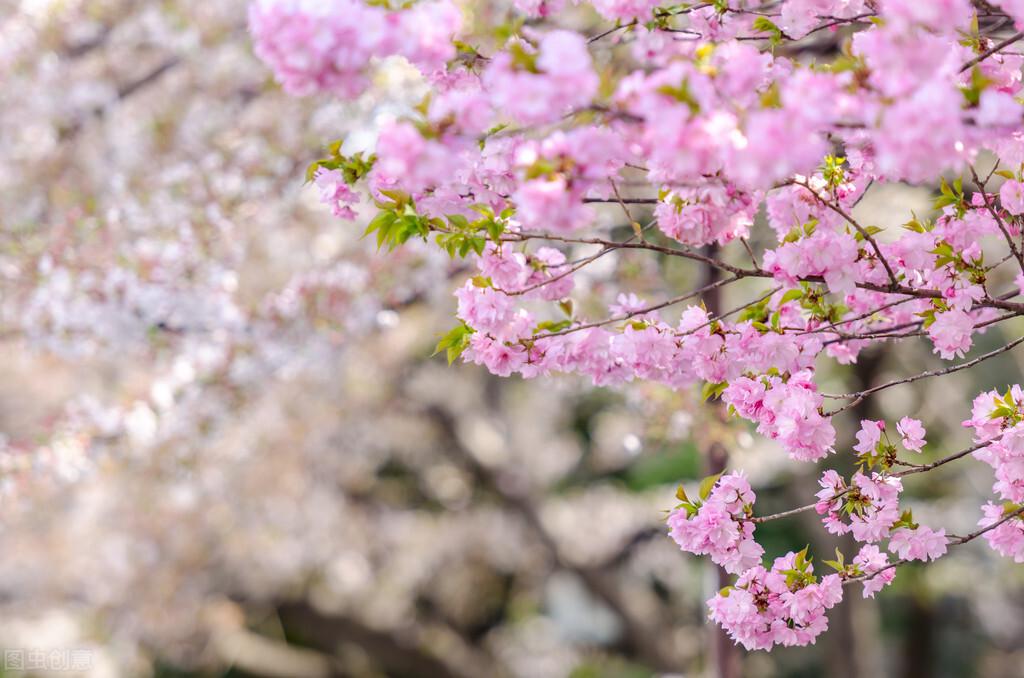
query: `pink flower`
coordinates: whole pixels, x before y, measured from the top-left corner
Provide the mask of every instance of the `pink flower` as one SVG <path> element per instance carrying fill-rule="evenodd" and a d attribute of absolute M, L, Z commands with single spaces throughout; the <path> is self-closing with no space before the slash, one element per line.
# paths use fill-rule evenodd
<path fill-rule="evenodd" d="M 750 420 L 756 421 L 760 419 L 765 397 L 766 388 L 763 382 L 745 377 L 741 377 L 731 381 L 729 385 L 725 390 L 722 397 L 724 402 L 732 406 L 740 416 Z"/>
<path fill-rule="evenodd" d="M 835 431 L 829 419 L 821 415 L 818 410 L 823 400 L 810 378 L 810 371 L 802 371 L 793 375 L 787 384 L 775 377 L 770 381 L 771 387 L 766 391 L 762 407 L 757 409 L 754 420 L 758 422 L 758 431 L 780 442 L 792 458 L 807 461 L 820 459 L 834 451 Z"/>
<path fill-rule="evenodd" d="M 810 173 L 827 153 L 828 149 L 823 137 L 807 124 L 799 113 L 784 109 L 764 109 L 751 111 L 742 134 L 731 135 L 725 164 L 728 175 L 739 186 L 752 189 L 756 188 L 765 189 L 795 173 Z"/>
<path fill-rule="evenodd" d="M 963 95 L 950 81 L 936 79 L 926 84 L 911 95 L 900 99 L 886 110 L 876 137 L 877 165 L 880 173 L 892 180 L 904 180 L 915 183 L 925 181 L 941 169 L 960 166 L 961 160 L 957 145 L 963 136 L 960 103 Z M 936 158 L 941 158 L 942 167 L 936 167 Z M 915 49 L 922 50 L 924 46 L 916 45 Z"/>
<path fill-rule="evenodd" d="M 1024 563 L 1024 521 L 1019 516 L 1006 521 L 984 534 L 984 538 L 994 550 L 1006 557 L 1012 557 L 1016 563 Z M 1004 510 L 1002 506 L 990 502 L 982 507 L 984 516 L 977 524 L 982 527 L 988 527 L 995 524 L 1004 518 Z"/>
<path fill-rule="evenodd" d="M 349 205 L 359 202 L 359 196 L 345 183 L 343 173 L 339 170 L 330 170 L 321 168 L 316 171 L 314 181 L 320 192 L 320 198 L 321 202 L 330 206 L 333 214 L 337 217 L 352 220 L 356 219 L 356 213 Z"/>
<path fill-rule="evenodd" d="M 928 329 L 928 333 L 934 345 L 934 352 L 939 354 L 942 358 L 947 360 L 960 357 L 972 347 L 972 335 L 974 328 L 974 323 L 969 314 L 961 310 L 951 310 L 946 312 L 935 314 L 935 320 Z"/>
<path fill-rule="evenodd" d="M 732 187 L 716 187 L 698 191 L 681 190 L 668 195 L 655 208 L 658 226 L 665 234 L 682 243 L 697 246 L 716 242 L 724 244 L 738 237 L 747 237 L 757 205 L 745 194 Z"/>
<path fill-rule="evenodd" d="M 994 126 L 1006 126 L 1018 124 L 1024 114 L 1024 107 L 1009 93 L 992 89 L 987 89 L 981 93 L 980 102 L 975 117 L 978 125 L 989 127 Z"/>
<path fill-rule="evenodd" d="M 862 454 L 867 454 L 873 452 L 880 440 L 882 431 L 886 428 L 884 421 L 862 420 L 861 424 L 861 428 L 856 435 L 858 443 L 853 449 Z"/>
<path fill-rule="evenodd" d="M 811 644 L 827 627 L 826 611 L 842 601 L 842 579 L 834 573 L 817 580 L 813 575 L 813 567 L 808 563 L 798 565 L 797 554 L 791 553 L 775 560 L 770 571 L 759 565 L 744 572 L 734 586 L 724 589 L 708 602 L 711 619 L 720 624 L 733 640 L 747 649 L 769 649 L 777 644 L 788 646 Z M 797 571 L 802 573 L 800 577 L 790 577 L 787 573 Z"/>
<path fill-rule="evenodd" d="M 525 362 L 527 358 L 526 350 L 522 346 L 516 345 L 509 345 L 500 341 L 488 340 L 488 345 L 482 349 L 479 345 L 474 346 L 481 361 L 491 373 L 498 376 L 507 377 L 520 368 Z M 485 341 L 482 335 L 480 341 Z"/>
<path fill-rule="evenodd" d="M 859 10 L 863 5 L 863 1 L 849 2 L 838 2 L 834 0 L 790 0 L 782 4 L 782 8 L 779 24 L 787 34 L 795 39 L 803 38 L 810 30 L 825 22 L 818 17 L 833 16 L 839 16 L 844 6 L 854 5 Z"/>
<path fill-rule="evenodd" d="M 399 52 L 426 74 L 443 69 L 448 61 L 455 57 L 456 51 L 452 38 L 461 29 L 462 17 L 459 8 L 446 0 L 435 0 L 415 3 L 410 9 L 398 12 L 401 24 L 399 29 L 404 38 L 399 45 Z"/>
<path fill-rule="evenodd" d="M 518 208 L 517 216 L 526 229 L 548 229 L 564 233 L 573 231 L 583 227 L 593 218 L 593 213 L 589 206 L 583 204 L 581 195 L 569 187 L 565 177 L 560 174 L 550 179 L 539 178 L 523 182 L 512 197 Z"/>
<path fill-rule="evenodd" d="M 874 597 L 877 592 L 892 582 L 895 577 L 895 568 L 889 566 L 888 556 L 873 544 L 864 544 L 852 562 L 866 575 L 871 577 L 863 582 L 863 598 Z"/>
<path fill-rule="evenodd" d="M 584 38 L 576 32 L 558 30 L 545 34 L 541 39 L 536 59 L 537 73 L 522 69 L 516 65 L 508 52 L 500 52 L 492 58 L 483 76 L 483 81 L 496 110 L 523 124 L 537 124 L 556 120 L 569 110 L 587 105 L 597 92 L 599 81 L 593 69 Z"/>
<path fill-rule="evenodd" d="M 856 500 L 853 511 L 849 516 L 849 528 L 856 540 L 863 542 L 878 542 L 888 536 L 891 527 L 899 518 L 899 495 L 902 490 L 902 484 L 899 479 L 874 473 L 869 477 L 859 472 L 852 477 L 852 500 Z M 835 520 L 841 518 L 842 498 L 829 505 L 829 514 Z"/>
<path fill-rule="evenodd" d="M 487 332 L 499 332 L 511 318 L 512 310 L 511 298 L 505 294 L 489 287 L 479 287 L 471 279 L 455 292 L 458 302 L 457 316 L 475 329 Z"/>
<path fill-rule="evenodd" d="M 330 2 L 314 3 L 297 0 L 260 0 L 249 7 L 249 23 L 257 55 L 272 68 L 276 78 L 290 95 L 305 96 L 321 91 L 328 91 L 348 97 L 358 96 L 368 85 L 367 68 L 372 57 L 382 55 L 389 51 L 386 44 L 387 26 L 386 12 L 378 7 L 371 7 L 356 0 L 337 0 Z"/>
<path fill-rule="evenodd" d="M 636 18 L 650 20 L 652 11 L 661 4 L 658 0 L 592 0 L 593 7 L 607 19 L 612 21 L 619 20 L 628 21 Z"/>
<path fill-rule="evenodd" d="M 415 194 L 436 186 L 448 177 L 457 174 L 461 168 L 460 158 L 450 147 L 432 139 L 425 139 L 410 122 L 390 122 L 381 129 L 377 146 L 377 159 L 371 172 L 371 180 L 401 180 L 403 190 Z"/>
<path fill-rule="evenodd" d="M 880 4 L 884 18 L 892 20 L 901 30 L 917 25 L 936 31 L 951 31 L 965 27 L 973 13 L 969 0 L 931 0 L 924 2 L 917 0 L 885 0 Z"/>
<path fill-rule="evenodd" d="M 674 510 L 668 518 L 671 536 L 683 550 L 699 555 L 708 555 L 715 562 L 731 573 L 740 573 L 760 563 L 763 548 L 753 540 L 754 523 L 747 519 L 746 507 L 753 504 L 756 497 L 742 473 L 723 475 L 718 481 L 708 497 L 695 512 L 682 508 Z"/>
<path fill-rule="evenodd" d="M 994 390 L 977 395 L 972 404 L 972 419 L 965 420 L 961 425 L 974 429 L 974 442 L 983 442 L 993 440 L 1001 435 L 1005 418 L 1001 416 L 993 416 L 999 400 L 1003 399 L 1003 395 Z M 1019 410 L 1019 404 L 1024 402 L 1024 390 L 1018 385 L 1013 385 L 1008 393 L 1014 405 Z"/>
<path fill-rule="evenodd" d="M 1017 424 L 1004 430 L 999 438 L 986 447 L 975 452 L 974 456 L 994 468 L 996 481 L 992 488 L 1003 499 L 1012 502 L 1024 502 L 1024 424 Z"/>
<path fill-rule="evenodd" d="M 918 420 L 907 417 L 903 417 L 897 424 L 897 430 L 902 437 L 902 443 L 906 449 L 920 453 L 925 443 L 925 430 L 921 422 Z"/>
<path fill-rule="evenodd" d="M 1006 180 L 1000 188 L 1000 200 L 1003 207 L 1006 211 L 1013 215 L 1019 215 L 1024 214 L 1024 183 L 1014 180 Z"/>
<path fill-rule="evenodd" d="M 946 553 L 948 541 L 942 528 L 936 532 L 925 526 L 920 526 L 914 529 L 904 527 L 896 529 L 891 535 L 888 547 L 890 551 L 898 554 L 901 559 L 918 560 L 924 561 L 937 559 Z"/>

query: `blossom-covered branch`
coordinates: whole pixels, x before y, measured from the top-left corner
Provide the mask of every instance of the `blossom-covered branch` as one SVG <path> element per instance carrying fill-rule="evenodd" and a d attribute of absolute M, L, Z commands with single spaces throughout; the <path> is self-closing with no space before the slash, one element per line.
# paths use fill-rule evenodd
<path fill-rule="evenodd" d="M 257 51 L 289 93 L 359 97 L 383 58 L 403 58 L 418 70 L 430 93 L 418 106 L 382 121 L 372 153 L 339 142 L 308 174 L 337 215 L 353 219 L 363 190 L 373 203 L 366 234 L 391 251 L 417 238 L 474 267 L 455 293 L 457 322 L 437 349 L 501 376 L 583 375 L 602 387 L 649 380 L 677 390 L 696 386 L 798 462 L 817 462 L 839 451 L 856 457 L 857 470 L 849 479 L 827 470 L 816 503 L 758 518 L 754 491 L 741 471 L 708 478 L 692 498 L 684 488 L 668 519 L 671 536 L 684 550 L 708 557 L 738 579 L 709 602 L 712 618 L 748 649 L 811 643 L 827 626 L 825 612 L 843 598 L 843 583 L 859 581 L 870 596 L 893 580 L 897 563 L 940 558 L 949 546 L 984 536 L 997 551 L 1024 561 L 1024 420 L 1021 388 L 979 396 L 967 425 L 975 429 L 977 446 L 930 463 L 908 463 L 896 449 L 919 453 L 925 446 L 925 424 L 907 414 L 894 425 L 864 419 L 851 452 L 838 443 L 833 418 L 881 390 L 972 368 L 1021 344 L 1021 338 L 950 367 L 931 369 L 834 397 L 819 390 L 817 373 L 825 361 L 851 365 L 867 347 L 924 337 L 942 361 L 965 357 L 986 328 L 1024 314 L 1024 108 L 1020 55 L 1007 50 L 1022 39 L 1024 5 L 1015 0 L 975 3 L 965 0 L 721 0 L 664 4 L 651 0 L 591 0 L 595 23 L 583 32 L 565 26 L 562 0 L 516 0 L 517 18 L 507 25 L 477 31 L 449 0 L 424 0 L 401 7 L 355 1 L 258 0 L 251 5 L 250 23 Z M 982 529 L 960 539 L 917 523 L 900 505 L 902 479 L 971 455 L 994 467 L 999 504 L 983 506 Z M 830 533 L 851 535 L 863 545 L 852 560 L 821 561 L 836 572 L 819 578 L 807 551 L 779 556 L 766 568 L 755 525 L 813 509 Z M 864 196 L 901 183 L 927 187 L 935 200 L 927 215 L 904 211 L 902 229 L 886 231 L 857 212 Z M 975 168 L 985 153 L 997 159 L 984 180 Z M 1023 272 L 1011 281 L 1000 263 L 1016 259 Z M 729 312 L 716 312 L 725 292 L 740 297 Z M 849 404 L 827 412 L 825 398 L 850 399 Z M 967 171 L 977 190 L 964 191 Z"/>

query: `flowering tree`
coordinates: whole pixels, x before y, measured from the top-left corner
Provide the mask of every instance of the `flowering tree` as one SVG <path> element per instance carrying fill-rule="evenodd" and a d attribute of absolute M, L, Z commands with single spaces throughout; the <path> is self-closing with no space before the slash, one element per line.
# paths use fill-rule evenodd
<path fill-rule="evenodd" d="M 1024 29 L 1024 4 L 1011 0 L 783 0 L 733 0 L 664 4 L 650 0 L 594 0 L 590 9 L 569 7 L 559 0 L 519 0 L 508 14 L 430 0 L 404 5 L 343 0 L 261 0 L 251 5 L 249 21 L 258 54 L 290 94 L 356 97 L 365 91 L 383 59 L 404 58 L 419 69 L 431 87 L 419 106 L 384 125 L 372 149 L 338 141 L 307 173 L 338 218 L 354 219 L 367 191 L 375 212 L 365 233 L 388 251 L 419 238 L 476 268 L 456 291 L 458 323 L 437 345 L 448 357 L 480 364 L 496 375 L 541 378 L 576 372 L 603 386 L 641 380 L 683 389 L 696 385 L 800 463 L 817 463 L 838 452 L 834 417 L 893 387 L 971 368 L 1022 343 L 1023 337 L 965 361 L 978 333 L 1024 314 L 1024 109 L 1020 101 L 1022 55 L 1010 51 Z M 742 470 L 709 476 L 696 491 L 681 488 L 667 526 L 681 549 L 707 557 L 737 578 L 708 602 L 711 618 L 748 650 L 812 643 L 827 627 L 826 613 L 854 583 L 869 597 L 892 581 L 900 564 L 942 558 L 951 547 L 982 539 L 1003 556 L 1024 563 L 1024 389 L 1015 385 L 964 400 L 964 425 L 972 429 L 976 445 L 921 463 L 927 432 L 911 411 L 897 421 L 862 420 L 852 451 L 857 469 L 848 476 L 823 472 L 816 503 L 765 516 Z M 993 467 L 992 499 L 978 511 L 978 529 L 960 536 L 920 523 L 900 505 L 902 480 L 970 457 Z M 825 361 L 851 365 L 867 347 L 925 340 L 949 366 L 839 394 L 822 391 L 817 375 Z M 853 535 L 858 551 L 814 556 L 805 549 L 765 560 L 757 525 L 816 510 L 827 532 Z M 900 232 L 885 231 L 854 216 L 860 199 L 893 183 L 935 186 L 933 215 L 906 213 Z M 629 275 L 605 263 L 625 254 L 652 257 L 645 270 L 659 280 L 658 299 L 640 299 Z M 728 289 L 743 297 L 733 308 L 720 301 Z M 591 8 L 601 21 L 580 20 Z"/>

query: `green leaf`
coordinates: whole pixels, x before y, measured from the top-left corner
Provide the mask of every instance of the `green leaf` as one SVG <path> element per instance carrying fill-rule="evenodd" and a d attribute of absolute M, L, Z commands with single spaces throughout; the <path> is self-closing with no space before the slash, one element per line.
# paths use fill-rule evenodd
<path fill-rule="evenodd" d="M 379 193 L 389 198 L 395 203 L 396 208 L 403 206 L 411 200 L 411 198 L 407 193 L 397 190 L 386 190 L 382 189 Z"/>
<path fill-rule="evenodd" d="M 390 211 L 381 211 L 371 221 L 364 232 L 363 237 L 364 237 L 380 229 L 389 227 L 397 218 L 394 212 Z"/>
<path fill-rule="evenodd" d="M 535 333 L 544 331 L 552 333 L 557 333 L 571 326 L 573 321 L 567 319 L 566 320 L 556 321 L 543 321 L 536 326 Z"/>
<path fill-rule="evenodd" d="M 686 493 L 684 486 L 681 484 L 677 487 L 676 494 L 676 498 L 685 503 L 691 503 Z"/>
<path fill-rule="evenodd" d="M 794 562 L 795 568 L 801 572 L 805 571 L 808 560 L 807 556 L 809 551 L 809 545 L 807 545 L 801 551 L 797 553 Z"/>
<path fill-rule="evenodd" d="M 438 343 L 433 354 L 436 355 L 442 351 L 446 351 L 446 355 L 449 366 L 458 358 L 468 345 L 469 339 L 475 331 L 465 323 L 461 323 L 447 333 Z"/>
<path fill-rule="evenodd" d="M 804 291 L 801 289 L 793 289 L 786 292 L 783 296 L 779 302 L 780 306 L 792 301 L 799 300 L 804 298 Z"/>
<path fill-rule="evenodd" d="M 709 382 L 704 385 L 702 392 L 702 399 L 706 401 L 713 398 L 717 399 L 724 391 L 728 386 L 728 382 L 713 383 Z"/>
<path fill-rule="evenodd" d="M 783 34 L 780 28 L 770 20 L 763 16 L 759 16 L 754 22 L 753 27 L 755 31 L 769 34 L 771 44 L 775 45 L 781 43 L 783 38 Z"/>
<path fill-rule="evenodd" d="M 467 218 L 458 214 L 453 214 L 449 215 L 446 215 L 448 222 L 454 227 L 460 230 L 465 230 L 469 228 L 469 222 Z"/>
<path fill-rule="evenodd" d="M 492 219 L 485 221 L 485 227 L 489 236 L 496 245 L 500 243 L 500 238 L 504 231 L 504 225 L 498 221 Z"/>
<path fill-rule="evenodd" d="M 688 79 L 684 79 L 682 83 L 677 87 L 669 85 L 663 85 L 656 90 L 658 93 L 666 95 L 687 106 L 694 115 L 698 114 L 701 108 L 699 103 L 690 90 Z"/>
<path fill-rule="evenodd" d="M 702 500 L 706 500 L 710 494 L 716 483 L 724 473 L 719 473 L 703 479 L 699 487 L 699 496 Z"/>

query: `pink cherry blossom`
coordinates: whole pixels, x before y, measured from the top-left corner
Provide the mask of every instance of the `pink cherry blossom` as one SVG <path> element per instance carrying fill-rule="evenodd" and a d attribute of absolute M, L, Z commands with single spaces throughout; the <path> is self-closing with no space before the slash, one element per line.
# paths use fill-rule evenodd
<path fill-rule="evenodd" d="M 895 568 L 891 567 L 887 555 L 874 544 L 865 544 L 860 549 L 853 562 L 864 574 L 870 577 L 863 582 L 863 598 L 874 597 L 876 593 L 893 581 L 895 577 Z"/>
<path fill-rule="evenodd" d="M 1000 201 L 1004 209 L 1012 215 L 1019 215 L 1024 214 L 1024 183 L 1013 180 L 1009 180 L 1004 182 L 1000 190 Z"/>
<path fill-rule="evenodd" d="M 749 650 L 770 648 L 775 645 L 795 646 L 811 644 L 828 626 L 825 612 L 842 600 L 842 580 L 835 573 L 815 581 L 812 567 L 806 563 L 802 572 L 812 581 L 789 585 L 784 572 L 796 569 L 797 554 L 791 553 L 776 559 L 770 570 L 757 566 L 748 570 L 741 575 L 734 586 L 725 589 L 708 602 L 711 618 L 722 626 L 732 639 Z"/>
<path fill-rule="evenodd" d="M 596 93 L 598 83 L 585 42 L 579 34 L 568 31 L 552 31 L 541 39 L 536 55 L 536 66 L 539 72 L 532 72 L 517 65 L 507 52 L 500 53 L 492 60 L 483 76 L 483 82 L 492 99 L 496 110 L 524 124 L 534 124 L 552 121 L 570 110 L 587 105 Z"/>
<path fill-rule="evenodd" d="M 990 547 L 1003 556 L 1013 558 L 1016 563 L 1024 563 L 1024 520 L 1017 517 L 1006 521 L 987 532 L 984 536 Z M 982 506 L 983 516 L 977 524 L 982 527 L 988 527 L 1000 522 L 1004 517 L 1004 506 L 990 502 Z"/>
<path fill-rule="evenodd" d="M 948 540 L 943 529 L 935 531 L 925 526 L 920 526 L 913 529 L 902 527 L 895 530 L 890 537 L 889 550 L 898 554 L 901 559 L 916 560 L 924 561 L 937 559 L 946 553 Z"/>
<path fill-rule="evenodd" d="M 881 440 L 881 435 L 885 428 L 885 423 L 881 421 L 863 420 L 861 423 L 861 428 L 856 435 L 858 443 L 853 449 L 858 452 L 865 454 L 874 452 L 876 445 Z"/>
<path fill-rule="evenodd" d="M 342 172 L 338 170 L 328 170 L 321 167 L 315 175 L 314 181 L 320 192 L 321 202 L 330 206 L 332 213 L 337 217 L 352 220 L 356 219 L 356 213 L 349 205 L 359 202 L 359 197 L 345 182 Z"/>
<path fill-rule="evenodd" d="M 897 424 L 897 430 L 901 436 L 903 445 L 906 449 L 920 453 L 925 443 L 925 429 L 920 421 L 909 417 L 903 417 Z"/>
<path fill-rule="evenodd" d="M 939 354 L 942 358 L 947 360 L 962 356 L 972 347 L 972 337 L 974 322 L 969 314 L 960 310 L 951 310 L 935 314 L 935 320 L 928 329 L 928 334 L 934 345 L 934 352 Z"/>
<path fill-rule="evenodd" d="M 668 521 L 671 536 L 683 550 L 699 555 L 706 555 L 729 572 L 737 574 L 743 572 L 760 563 L 764 550 L 753 538 L 754 523 L 747 519 L 746 507 L 754 503 L 756 497 L 742 473 L 734 473 L 720 477 L 707 499 L 694 511 L 683 508 L 676 509 L 669 516 Z"/>

